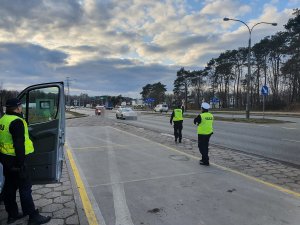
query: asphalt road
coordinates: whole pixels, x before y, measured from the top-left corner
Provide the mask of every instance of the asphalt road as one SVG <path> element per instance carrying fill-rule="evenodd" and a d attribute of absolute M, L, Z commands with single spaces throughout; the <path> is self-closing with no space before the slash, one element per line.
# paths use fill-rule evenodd
<path fill-rule="evenodd" d="M 290 121 L 293 123 L 273 124 L 268 124 L 264 125 L 219 121 L 215 121 L 214 128 L 214 134 L 211 139 L 211 143 L 221 146 L 274 159 L 298 165 L 300 165 L 300 118 L 278 117 L 267 117 L 269 118 Z M 116 120 L 114 111 L 106 111 L 105 117 L 140 127 L 148 128 L 162 133 L 162 135 L 169 135 L 173 133 L 173 129 L 169 122 L 169 117 L 158 114 L 140 114 L 139 112 L 138 120 Z M 183 136 L 190 139 L 197 139 L 196 131 L 197 127 L 193 123 L 193 119 L 184 119 Z M 85 114 L 94 115 L 94 110 L 82 110 L 78 112 L 87 113 Z M 239 117 L 236 114 L 235 117 Z"/>
<path fill-rule="evenodd" d="M 67 140 L 83 179 L 100 225 L 185 225 L 252 225 L 256 224 L 271 225 L 280 225 L 285 224 L 298 225 L 300 220 L 300 200 L 291 195 L 286 194 L 260 183 L 218 168 L 214 166 L 206 167 L 200 166 L 197 160 L 191 157 L 187 157 L 176 151 L 153 142 L 111 127 L 97 126 L 88 127 L 83 124 L 79 127 L 67 127 Z M 149 120 L 153 117 L 144 117 Z M 158 117 L 163 121 L 163 117 Z"/>

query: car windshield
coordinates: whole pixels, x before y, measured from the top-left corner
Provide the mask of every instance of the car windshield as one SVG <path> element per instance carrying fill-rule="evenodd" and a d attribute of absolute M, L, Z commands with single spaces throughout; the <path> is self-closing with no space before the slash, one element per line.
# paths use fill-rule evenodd
<path fill-rule="evenodd" d="M 123 108 L 122 111 L 127 112 L 129 112 L 134 111 L 130 108 Z"/>

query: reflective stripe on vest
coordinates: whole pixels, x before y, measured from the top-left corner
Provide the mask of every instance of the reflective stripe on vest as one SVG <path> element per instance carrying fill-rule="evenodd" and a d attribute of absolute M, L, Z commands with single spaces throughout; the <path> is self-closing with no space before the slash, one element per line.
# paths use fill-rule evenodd
<path fill-rule="evenodd" d="M 24 126 L 24 132 L 25 144 L 24 142 L 25 148 L 25 155 L 27 155 L 34 152 L 34 149 L 33 144 L 29 137 L 27 124 L 25 120 L 17 116 L 13 115 L 9 115 L 5 114 L 0 120 L 0 152 L 3 154 L 8 155 L 15 156 L 15 149 L 14 149 L 12 136 L 9 130 L 10 125 L 14 120 L 19 119 L 23 122 Z"/>
<path fill-rule="evenodd" d="M 201 122 L 198 126 L 197 133 L 200 134 L 207 135 L 213 133 L 213 119 L 214 119 L 212 114 L 208 112 L 207 112 L 199 114 L 201 118 Z"/>
<path fill-rule="evenodd" d="M 174 109 L 174 114 L 173 121 L 182 121 L 183 120 L 183 116 L 182 109 Z"/>

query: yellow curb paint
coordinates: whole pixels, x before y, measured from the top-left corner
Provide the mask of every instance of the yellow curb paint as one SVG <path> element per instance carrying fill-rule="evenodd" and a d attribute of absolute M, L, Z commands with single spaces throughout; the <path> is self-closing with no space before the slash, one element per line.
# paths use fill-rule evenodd
<path fill-rule="evenodd" d="M 98 225 L 97 219 L 91 203 L 89 199 L 83 182 L 81 178 L 77 167 L 72 154 L 71 150 L 66 146 L 67 153 L 70 163 L 71 167 L 73 171 L 74 175 L 77 185 L 78 189 L 82 202 L 83 206 L 89 225 Z"/>
<path fill-rule="evenodd" d="M 262 180 L 248 175 L 229 168 L 214 164 L 212 165 L 215 165 L 217 167 L 230 172 L 240 175 L 249 179 L 265 185 L 271 187 L 280 191 L 294 196 L 300 198 L 300 193 L 287 189 L 272 183 L 267 182 Z"/>
<path fill-rule="evenodd" d="M 222 166 L 212 163 L 210 164 L 213 165 L 223 170 L 228 171 L 232 173 L 237 174 L 244 177 L 257 182 L 273 188 L 280 191 L 294 196 L 300 198 L 300 193 L 284 188 L 275 184 L 270 183 L 254 177 L 248 175 L 232 169 Z M 170 150 L 187 156 L 194 159 L 199 160 L 200 160 L 200 158 L 196 156 L 194 156 L 184 152 L 182 152 L 174 148 L 167 146 L 163 144 L 159 143 L 153 141 L 125 131 L 112 127 L 114 129 L 128 134 L 139 138 L 145 140 L 149 142 L 152 142 Z"/>

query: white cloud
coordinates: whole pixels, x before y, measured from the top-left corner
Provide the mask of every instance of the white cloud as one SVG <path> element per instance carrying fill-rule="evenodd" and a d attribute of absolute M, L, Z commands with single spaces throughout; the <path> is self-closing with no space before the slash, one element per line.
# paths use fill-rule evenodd
<path fill-rule="evenodd" d="M 242 5 L 240 1 L 234 0 L 206 0 L 206 4 L 201 11 L 201 14 L 206 15 L 217 15 L 221 17 L 229 16 L 232 17 L 242 16 L 246 14 L 247 13 L 251 12 L 251 7 L 248 5 Z"/>
<path fill-rule="evenodd" d="M 63 54 L 63 64 L 55 65 L 56 71 L 47 63 L 48 59 L 43 62 L 38 61 L 29 76 L 38 72 L 46 74 L 45 80 L 51 75 L 55 79 L 63 79 L 66 75 L 75 76 L 79 81 L 83 75 L 90 80 L 102 80 L 98 83 L 93 83 L 105 88 L 105 82 L 110 82 L 104 75 L 109 73 L 109 78 L 116 83 L 115 89 L 128 93 L 139 86 L 151 81 L 163 81 L 168 82 L 168 86 L 171 90 L 172 80 L 176 74 L 176 68 L 183 66 L 202 66 L 212 57 L 217 57 L 221 51 L 247 45 L 248 32 L 242 24 L 221 21 L 224 16 L 239 17 L 245 21 L 249 20 L 250 13 L 252 18 L 248 23 L 253 24 L 260 21 L 277 22 L 278 27 L 266 26 L 256 26 L 253 35 L 253 43 L 267 35 L 275 34 L 278 30 L 282 30 L 283 26 L 291 15 L 291 9 L 279 10 L 274 6 L 276 2 L 264 5 L 261 15 L 253 16 L 259 9 L 251 9 L 257 4 L 252 2 L 248 5 L 236 0 L 207 0 L 203 2 L 203 8 L 199 10 L 193 8 L 188 0 L 166 0 L 162 1 L 144 0 L 86 0 L 82 1 L 70 0 L 66 1 L 56 0 L 51 1 L 43 0 L 18 0 L 13 4 L 8 0 L 1 0 L 0 16 L 0 43 L 26 43 L 34 49 L 33 46 L 41 46 L 46 55 L 54 52 Z M 121 74 L 136 82 L 135 86 L 117 81 Z M 91 93 L 97 91 L 93 85 L 88 82 Z M 290 0 L 288 4 L 297 4 L 300 0 Z M 15 69 L 15 75 L 21 77 L 21 72 Z M 86 89 L 80 84 L 76 84 L 78 89 Z M 13 63 L 13 58 L 6 58 Z M 24 62 L 24 68 L 29 69 Z M 126 90 L 123 86 L 130 86 Z"/>

